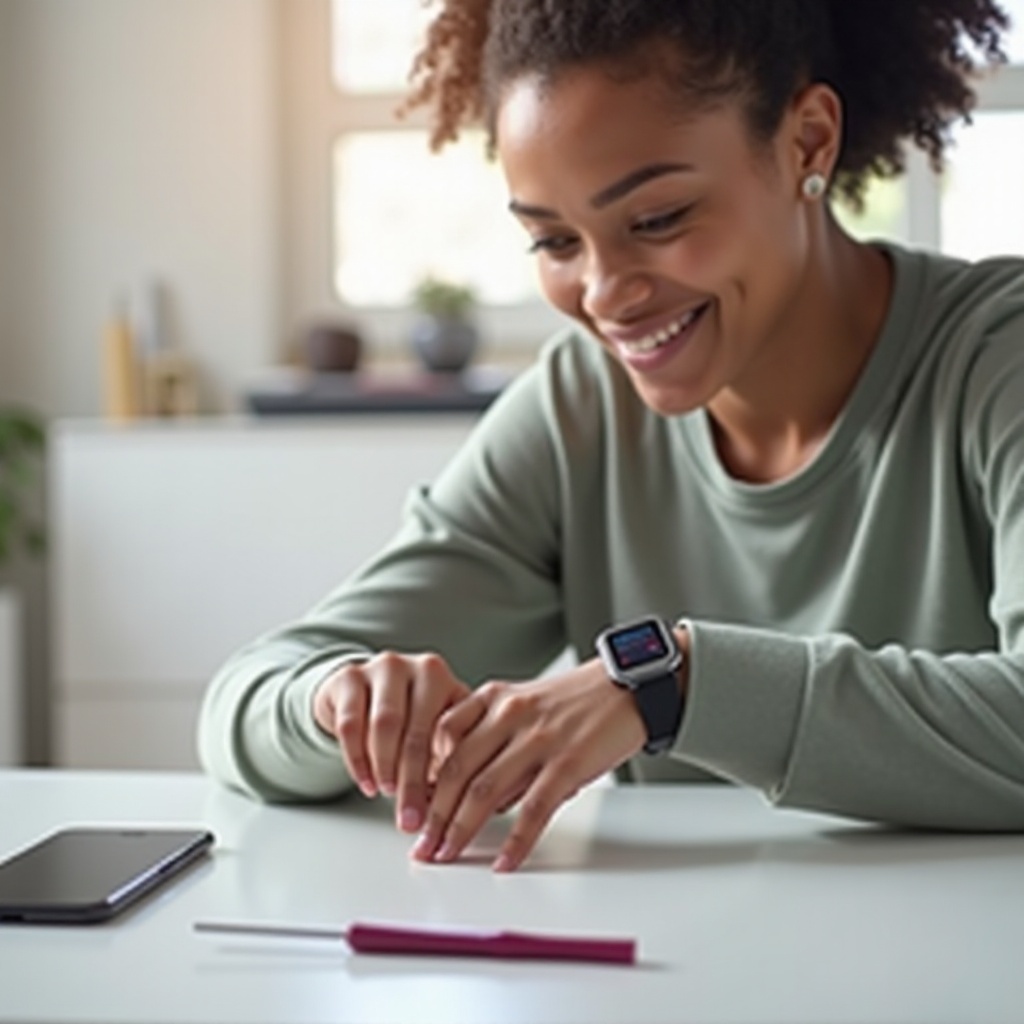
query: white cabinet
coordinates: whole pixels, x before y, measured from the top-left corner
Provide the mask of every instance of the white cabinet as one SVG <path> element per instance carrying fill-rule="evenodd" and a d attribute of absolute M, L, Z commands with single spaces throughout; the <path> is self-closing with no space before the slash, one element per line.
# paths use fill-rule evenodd
<path fill-rule="evenodd" d="M 193 768 L 197 763 L 194 748 L 195 717 L 204 685 L 228 654 L 257 635 L 299 615 L 386 542 L 397 528 L 409 488 L 430 482 L 468 436 L 474 415 L 349 416 L 323 421 L 204 420 L 119 426 L 87 422 L 60 423 L 52 438 L 50 496 L 53 553 L 54 707 L 54 756 L 57 764 L 76 767 Z"/>

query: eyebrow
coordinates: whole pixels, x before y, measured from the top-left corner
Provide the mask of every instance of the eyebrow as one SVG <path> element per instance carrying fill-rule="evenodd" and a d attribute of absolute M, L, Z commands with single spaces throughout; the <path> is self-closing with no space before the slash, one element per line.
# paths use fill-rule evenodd
<path fill-rule="evenodd" d="M 622 198 L 650 180 L 672 173 L 685 173 L 694 171 L 693 165 L 674 163 L 651 164 L 639 168 L 592 196 L 589 201 L 592 208 L 601 209 Z M 509 208 L 512 213 L 534 219 L 557 219 L 557 212 L 548 208 L 522 203 L 513 198 L 509 203 Z"/>

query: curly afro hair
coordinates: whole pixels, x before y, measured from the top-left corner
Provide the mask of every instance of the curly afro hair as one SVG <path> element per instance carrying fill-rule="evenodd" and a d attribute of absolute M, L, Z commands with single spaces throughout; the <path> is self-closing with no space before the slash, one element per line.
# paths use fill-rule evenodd
<path fill-rule="evenodd" d="M 983 65 L 1005 61 L 999 38 L 1009 23 L 1005 12 L 991 0 L 442 0 L 429 26 L 425 45 L 414 61 L 407 107 L 425 105 L 432 111 L 432 147 L 454 140 L 463 126 L 483 122 L 493 146 L 495 110 L 502 86 L 520 75 L 533 73 L 548 81 L 568 67 L 591 63 L 661 74 L 686 102 L 709 102 L 732 96 L 743 102 L 753 134 L 762 141 L 771 138 L 792 95 L 808 81 L 828 82 L 844 103 L 844 136 L 833 189 L 856 207 L 871 176 L 895 177 L 905 169 L 905 141 L 923 148 L 935 168 L 940 170 L 953 123 L 969 116 L 976 97 L 970 81 Z M 665 67 L 665 47 L 651 43 L 673 43 L 673 68 Z"/>

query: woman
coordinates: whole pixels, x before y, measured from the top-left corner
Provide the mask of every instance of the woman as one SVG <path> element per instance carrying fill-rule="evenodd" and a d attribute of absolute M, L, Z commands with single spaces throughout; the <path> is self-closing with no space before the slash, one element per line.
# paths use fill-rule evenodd
<path fill-rule="evenodd" d="M 799 0 L 447 0 L 416 64 L 415 102 L 434 106 L 436 143 L 482 118 L 507 180 L 511 211 L 527 230 L 545 297 L 578 325 L 555 339 L 487 415 L 469 444 L 434 485 L 413 496 L 402 531 L 382 555 L 297 623 L 237 653 L 210 685 L 199 738 L 205 766 L 220 779 L 271 800 L 335 796 L 353 787 L 395 797 L 397 826 L 419 834 L 412 855 L 422 860 L 454 860 L 497 810 L 520 805 L 494 868 L 511 871 L 523 862 L 555 810 L 580 787 L 609 770 L 634 780 L 723 777 L 761 789 L 773 802 L 916 826 L 1008 830 L 1024 826 L 1024 260 L 966 262 L 850 239 L 829 212 L 830 192 L 857 201 L 870 174 L 900 172 L 907 137 L 940 162 L 949 125 L 971 107 L 969 41 L 992 61 L 1006 20 L 996 3 L 968 0 L 907 4 Z M 578 668 L 536 678 L 566 644 L 580 657 Z"/>

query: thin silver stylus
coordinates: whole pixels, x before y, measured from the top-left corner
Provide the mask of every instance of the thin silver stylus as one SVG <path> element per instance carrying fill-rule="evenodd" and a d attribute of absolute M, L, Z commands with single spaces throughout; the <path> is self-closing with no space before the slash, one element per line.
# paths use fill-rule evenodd
<path fill-rule="evenodd" d="M 280 925 L 265 925 L 219 922 L 198 922 L 194 924 L 195 931 L 206 932 L 246 934 L 325 939 L 347 939 L 348 931 L 321 927 L 299 927 Z"/>

